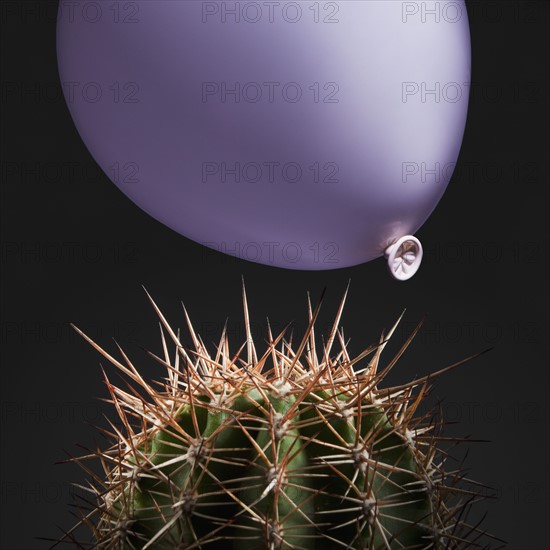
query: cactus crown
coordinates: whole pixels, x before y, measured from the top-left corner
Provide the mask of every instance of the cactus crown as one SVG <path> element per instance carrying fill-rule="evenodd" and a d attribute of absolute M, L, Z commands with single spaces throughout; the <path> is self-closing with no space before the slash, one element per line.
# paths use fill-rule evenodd
<path fill-rule="evenodd" d="M 285 339 L 286 329 L 274 337 L 268 324 L 268 347 L 260 357 L 252 340 L 245 289 L 243 284 L 244 319 L 247 332 L 246 342 L 232 356 L 225 327 L 215 353 L 211 355 L 184 312 L 195 351 L 186 350 L 153 300 L 149 298 L 160 319 L 163 356 L 147 352 L 168 371 L 166 379 L 154 385 L 145 381 L 122 349 L 120 362 L 75 327 L 78 332 L 129 379 L 127 389 L 115 387 L 104 372 L 105 381 L 121 421 L 107 432 L 114 443 L 109 449 L 91 451 L 86 457 L 72 458 L 89 472 L 85 459 L 100 459 L 105 477 L 92 476 L 89 489 L 96 502 L 81 511 L 80 524 L 92 529 L 94 543 L 77 543 L 80 548 L 131 549 L 246 549 L 250 550 L 351 549 L 397 549 L 464 548 L 477 545 L 483 534 L 478 527 L 467 524 L 466 515 L 477 494 L 460 488 L 461 471 L 446 472 L 447 453 L 440 448 L 441 421 L 418 413 L 433 377 L 459 365 L 469 359 L 400 386 L 382 389 L 378 386 L 408 346 L 420 324 L 385 368 L 380 368 L 380 355 L 397 325 L 377 343 L 351 359 L 339 324 L 348 290 L 340 303 L 332 330 L 318 355 L 314 327 L 322 302 L 313 310 L 308 297 L 308 327 L 297 347 Z M 76 527 L 61 539 L 76 543 Z M 331 352 L 337 340 L 340 348 L 334 357 Z"/>

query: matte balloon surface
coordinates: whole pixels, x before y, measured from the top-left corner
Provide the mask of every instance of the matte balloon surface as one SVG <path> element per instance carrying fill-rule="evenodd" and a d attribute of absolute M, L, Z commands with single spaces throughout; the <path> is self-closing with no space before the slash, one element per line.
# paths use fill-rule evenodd
<path fill-rule="evenodd" d="M 205 246 L 252 261 L 294 269 L 335 269 L 358 264 L 381 256 L 386 248 L 404 235 L 413 234 L 426 220 L 444 193 L 458 156 L 466 120 L 470 74 L 470 40 L 467 14 L 463 1 L 421 2 L 382 1 L 294 2 L 241 2 L 168 0 L 121 2 L 60 1 L 57 41 L 59 70 L 67 103 L 81 137 L 98 164 L 130 199 L 162 223 Z"/>

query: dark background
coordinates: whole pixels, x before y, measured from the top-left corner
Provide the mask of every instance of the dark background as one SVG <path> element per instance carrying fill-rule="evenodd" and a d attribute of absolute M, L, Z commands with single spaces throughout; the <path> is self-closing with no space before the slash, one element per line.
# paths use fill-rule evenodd
<path fill-rule="evenodd" d="M 507 541 L 511 550 L 547 550 L 549 493 L 548 330 L 548 2 L 468 2 L 472 30 L 473 64 L 471 107 L 459 165 L 442 201 L 418 235 L 427 250 L 421 270 L 411 281 L 401 284 L 389 278 L 382 259 L 353 268 L 314 272 L 292 271 L 263 266 L 212 252 L 164 227 L 135 206 L 100 172 L 77 134 L 59 90 L 55 51 L 55 2 L 5 2 L 2 6 L 2 173 L 2 260 L 1 481 L 1 549 L 29 550 L 49 547 L 36 537 L 58 537 L 59 529 L 72 526 L 70 482 L 84 483 L 84 473 L 74 465 L 55 465 L 69 453 L 80 454 L 77 444 L 90 445 L 101 441 L 93 424 L 106 425 L 103 414 L 111 415 L 110 407 L 96 398 L 107 396 L 99 367 L 99 355 L 69 329 L 68 322 L 74 322 L 113 352 L 113 335 L 148 376 L 159 372 L 138 346 L 160 352 L 157 321 L 140 285 L 145 285 L 175 326 L 185 327 L 180 303 L 183 299 L 196 325 L 209 343 L 217 338 L 227 314 L 233 343 L 243 342 L 240 306 L 241 274 L 245 277 L 256 341 L 263 342 L 265 316 L 277 327 L 294 319 L 298 333 L 305 327 L 307 290 L 317 299 L 325 285 L 328 289 L 319 327 L 324 331 L 350 278 L 351 288 L 342 322 L 355 354 L 374 341 L 407 308 L 405 319 L 386 355 L 386 361 L 425 313 L 427 324 L 391 375 L 390 382 L 401 383 L 493 346 L 492 351 L 438 380 L 431 399 L 443 399 L 450 433 L 490 441 L 466 445 L 468 476 L 489 485 L 496 498 L 479 504 L 479 513 L 489 512 L 484 527 Z"/>

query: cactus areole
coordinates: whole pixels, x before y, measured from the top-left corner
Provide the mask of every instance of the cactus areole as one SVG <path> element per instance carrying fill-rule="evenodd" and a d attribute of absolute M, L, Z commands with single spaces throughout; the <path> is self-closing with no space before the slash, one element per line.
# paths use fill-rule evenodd
<path fill-rule="evenodd" d="M 344 336 L 338 325 L 345 299 L 344 295 L 333 328 L 318 355 L 314 325 L 320 308 L 308 308 L 309 326 L 297 348 L 285 339 L 285 331 L 274 337 L 268 327 L 268 349 L 259 357 L 248 329 L 246 342 L 237 353 L 231 353 L 225 329 L 214 354 L 210 354 L 186 317 L 195 349 L 188 352 L 153 301 L 162 324 L 163 355 L 149 354 L 166 368 L 167 376 L 159 386 L 145 381 L 123 351 L 120 362 L 81 333 L 132 382 L 133 390 L 114 386 L 105 378 L 122 425 L 112 428 L 113 446 L 90 457 L 101 459 L 107 477 L 94 483 L 95 508 L 87 511 L 82 522 L 93 529 L 94 543 L 83 548 L 182 550 L 186 549 L 287 550 L 296 549 L 399 549 L 466 548 L 481 532 L 465 524 L 465 503 L 454 502 L 456 474 L 446 474 L 443 468 L 445 460 L 438 447 L 437 426 L 414 414 L 427 391 L 430 377 L 423 377 L 398 387 L 379 389 L 379 384 L 398 359 L 412 337 L 385 368 L 379 368 L 380 355 L 392 332 L 353 359 L 348 356 Z M 244 288 L 245 324 L 250 327 Z M 330 353 L 337 341 L 341 349 L 335 357 Z"/>

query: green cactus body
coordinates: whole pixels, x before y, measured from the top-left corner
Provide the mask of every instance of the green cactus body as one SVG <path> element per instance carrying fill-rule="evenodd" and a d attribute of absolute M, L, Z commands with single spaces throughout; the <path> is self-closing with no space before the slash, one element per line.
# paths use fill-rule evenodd
<path fill-rule="evenodd" d="M 328 396 L 325 392 L 315 392 L 299 403 L 292 393 L 282 397 L 270 393 L 264 398 L 252 387 L 237 396 L 227 396 L 227 403 L 211 407 L 199 399 L 192 409 L 187 404 L 177 416 L 178 428 L 166 427 L 159 429 L 151 438 L 150 452 L 143 448 L 144 458 L 135 466 L 141 476 L 125 484 L 125 506 L 118 506 L 116 522 L 127 526 L 127 548 L 139 548 L 156 536 L 154 548 L 170 550 L 180 544 L 191 546 L 198 540 L 232 540 L 236 549 L 295 548 L 314 549 L 321 536 L 325 548 L 336 548 L 343 543 L 354 549 L 389 546 L 399 548 L 425 545 L 430 535 L 425 523 L 430 514 L 430 501 L 427 493 L 417 487 L 422 478 L 409 442 L 397 433 L 380 407 L 362 410 L 355 404 L 346 410 L 346 400 Z M 379 514 L 380 507 L 397 513 Z"/>
<path fill-rule="evenodd" d="M 460 507 L 446 506 L 445 500 L 453 488 L 445 485 L 434 437 L 422 437 L 434 427 L 413 419 L 415 411 L 426 390 L 426 378 L 397 388 L 377 389 L 384 374 L 377 371 L 385 339 L 353 360 L 347 356 L 342 335 L 337 329 L 343 302 L 324 350 L 322 360 L 317 359 L 313 327 L 319 310 L 309 310 L 310 327 L 295 353 L 282 334 L 274 339 L 271 335 L 267 352 L 258 359 L 249 333 L 247 340 L 247 361 L 231 356 L 225 332 L 215 356 L 210 356 L 188 321 L 195 348 L 195 358 L 188 354 L 154 303 L 163 325 L 163 358 L 150 354 L 167 368 L 168 377 L 161 392 L 144 381 L 125 355 L 123 365 L 86 337 L 100 352 L 145 390 L 145 396 L 123 391 L 107 383 L 125 429 L 117 431 L 115 446 L 98 454 L 106 466 L 107 480 L 98 492 L 97 521 L 93 528 L 95 548 L 172 550 L 176 549 L 281 550 L 346 549 L 366 550 L 450 548 L 467 547 Z M 342 344 L 342 352 L 333 360 L 329 355 L 336 335 Z M 170 358 L 165 331 L 176 345 L 175 356 Z M 358 369 L 354 365 L 369 354 L 373 356 L 366 368 Z M 243 288 L 246 323 L 248 315 Z M 137 417 L 139 426 L 130 422 Z"/>

